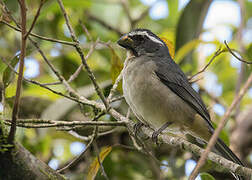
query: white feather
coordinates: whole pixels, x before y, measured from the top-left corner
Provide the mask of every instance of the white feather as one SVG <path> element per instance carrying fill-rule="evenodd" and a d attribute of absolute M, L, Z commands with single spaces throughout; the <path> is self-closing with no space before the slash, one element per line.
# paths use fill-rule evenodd
<path fill-rule="evenodd" d="M 150 35 L 149 35 L 147 31 L 136 31 L 134 32 L 130 32 L 129 34 L 130 36 L 139 35 L 145 35 L 146 36 L 154 42 L 158 43 L 162 45 L 164 45 L 163 42 L 158 39 L 157 38 Z"/>

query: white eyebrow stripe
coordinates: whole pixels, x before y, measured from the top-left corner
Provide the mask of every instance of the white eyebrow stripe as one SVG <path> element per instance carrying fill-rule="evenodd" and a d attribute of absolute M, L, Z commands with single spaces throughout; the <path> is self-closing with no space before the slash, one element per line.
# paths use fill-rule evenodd
<path fill-rule="evenodd" d="M 139 31 L 135 32 L 131 32 L 128 34 L 132 36 L 135 35 L 145 35 L 154 42 L 158 43 L 162 45 L 164 45 L 163 42 L 156 38 L 150 35 L 145 31 Z"/>

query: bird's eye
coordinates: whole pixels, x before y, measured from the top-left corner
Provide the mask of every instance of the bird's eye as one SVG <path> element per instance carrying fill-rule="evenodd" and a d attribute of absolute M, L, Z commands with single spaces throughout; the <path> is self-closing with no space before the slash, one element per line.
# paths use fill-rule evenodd
<path fill-rule="evenodd" d="M 141 35 L 135 35 L 134 37 L 133 35 L 133 39 L 136 41 L 137 41 L 141 42 L 144 41 L 144 37 Z"/>

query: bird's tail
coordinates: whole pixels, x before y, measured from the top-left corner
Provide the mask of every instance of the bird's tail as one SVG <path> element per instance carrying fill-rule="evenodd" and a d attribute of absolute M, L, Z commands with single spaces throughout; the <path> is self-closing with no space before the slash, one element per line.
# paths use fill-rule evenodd
<path fill-rule="evenodd" d="M 229 148 L 221 139 L 218 139 L 216 143 L 215 148 L 223 157 L 240 165 L 244 166 L 242 162 L 240 160 Z M 246 179 L 242 177 L 233 173 L 232 174 L 236 179 L 237 180 L 244 180 Z"/>

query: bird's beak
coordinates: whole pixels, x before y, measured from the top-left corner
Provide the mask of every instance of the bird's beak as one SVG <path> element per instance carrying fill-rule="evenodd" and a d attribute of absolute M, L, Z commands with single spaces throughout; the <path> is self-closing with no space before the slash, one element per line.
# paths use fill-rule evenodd
<path fill-rule="evenodd" d="M 129 34 L 126 34 L 122 36 L 117 42 L 119 45 L 127 49 L 131 49 L 133 46 L 133 40 L 127 35 Z"/>

